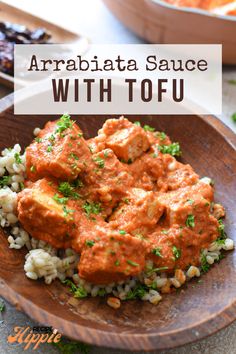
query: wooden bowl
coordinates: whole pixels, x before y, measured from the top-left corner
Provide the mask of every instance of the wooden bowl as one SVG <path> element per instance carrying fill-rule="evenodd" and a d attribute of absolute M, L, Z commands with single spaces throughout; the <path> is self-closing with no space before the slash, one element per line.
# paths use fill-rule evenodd
<path fill-rule="evenodd" d="M 113 12 L 115 16 L 134 32 L 151 43 L 166 44 L 223 44 L 223 64 L 236 64 L 236 53 L 235 49 L 236 43 L 236 16 L 225 16 L 212 14 L 204 10 L 199 9 L 178 7 L 170 5 L 163 0 L 115 0 L 103 0 L 109 9 Z"/>
<path fill-rule="evenodd" d="M 197 340 L 212 334 L 230 323 L 235 319 L 236 303 L 236 256 L 234 252 L 228 252 L 225 258 L 218 264 L 214 265 L 210 271 L 202 277 L 202 282 L 194 281 L 189 282 L 186 288 L 179 293 L 164 296 L 162 302 L 157 306 L 141 301 L 133 301 L 123 302 L 120 309 L 115 310 L 106 305 L 106 300 L 102 298 L 74 299 L 67 289 L 58 281 L 46 286 L 42 281 L 33 281 L 26 278 L 23 269 L 25 250 L 13 250 L 9 248 L 6 238 L 1 231 L 0 236 L 0 294 L 33 319 L 43 324 L 52 326 L 68 337 L 96 345 L 129 350 L 146 350 L 171 348 Z M 183 151 L 183 161 L 191 164 L 201 176 L 209 176 L 215 180 L 216 190 L 216 199 L 223 203 L 227 211 L 226 223 L 228 235 L 236 241 L 236 215 L 235 211 L 236 189 L 235 177 L 236 169 L 236 138 L 233 133 L 214 117 L 188 116 L 128 116 L 132 120 L 139 120 L 169 134 L 174 141 L 179 141 Z M 37 126 L 42 127 L 46 121 L 56 117 L 42 116 L 14 116 L 13 109 L 13 95 L 0 102 L 0 149 L 18 143 L 25 147 L 31 142 L 33 129 Z M 106 119 L 100 116 L 80 116 L 75 118 L 83 130 L 87 138 L 94 135 Z"/>

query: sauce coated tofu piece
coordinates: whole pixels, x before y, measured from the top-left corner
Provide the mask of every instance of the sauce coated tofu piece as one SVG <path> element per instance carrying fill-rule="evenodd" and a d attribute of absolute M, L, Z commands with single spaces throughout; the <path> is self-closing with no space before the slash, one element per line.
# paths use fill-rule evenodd
<path fill-rule="evenodd" d="M 42 129 L 35 140 L 26 150 L 26 168 L 28 179 L 34 181 L 44 177 L 51 176 L 65 180 L 72 180 L 76 179 L 79 173 L 84 170 L 86 164 L 90 158 L 91 154 L 79 128 L 68 116 L 63 116 L 57 121 L 47 123 L 44 129 Z"/>
<path fill-rule="evenodd" d="M 145 236 L 148 232 L 150 233 L 156 225 L 161 216 L 163 212 L 164 208 L 158 201 L 156 193 L 143 190 L 144 189 L 133 188 L 127 195 L 126 199 L 120 205 L 115 211 L 110 218 L 110 223 L 111 227 L 124 231 L 133 235 L 139 235 L 139 237 Z"/>
<path fill-rule="evenodd" d="M 210 214 L 210 206 L 213 196 L 213 191 L 211 186 L 199 182 L 199 183 L 191 187 L 182 188 L 172 192 L 160 194 L 157 199 L 165 209 L 165 221 L 169 227 L 176 224 L 180 225 L 182 227 L 187 227 L 191 229 L 196 233 L 204 234 L 208 234 L 212 241 L 217 234 L 218 221 Z"/>
<path fill-rule="evenodd" d="M 139 126 L 133 124 L 123 117 L 119 119 L 111 119 L 106 121 L 102 129 L 99 131 L 99 135 L 102 134 L 106 137 L 105 142 L 106 147 L 112 149 L 118 158 L 126 162 L 133 161 L 137 158 L 150 147 L 150 143 L 146 134 L 144 130 Z"/>
<path fill-rule="evenodd" d="M 168 154 L 163 154 L 162 157 L 164 172 L 164 178 L 163 175 L 160 182 L 159 180 L 159 184 L 161 181 L 165 186 L 166 191 L 171 190 L 177 190 L 177 189 L 196 184 L 199 180 L 199 175 L 195 173 L 195 172 L 192 167 L 188 164 L 183 164 L 179 162 L 172 156 Z"/>
<path fill-rule="evenodd" d="M 151 259 L 154 263 L 156 267 L 168 267 L 167 271 L 171 271 L 176 268 L 185 269 L 191 264 L 192 265 L 198 266 L 200 262 L 200 258 L 201 250 L 209 246 L 209 239 L 208 241 L 203 237 L 195 232 L 191 229 L 186 227 L 180 229 L 179 225 L 175 225 L 172 227 L 167 229 L 163 229 L 159 226 L 157 230 L 148 236 L 147 249 L 147 259 Z"/>
<path fill-rule="evenodd" d="M 143 242 L 138 238 L 128 235 L 120 235 L 119 233 L 110 231 L 107 229 L 99 240 L 88 240 L 87 245 L 82 252 L 78 268 L 80 277 L 90 282 L 97 284 L 107 284 L 127 279 L 128 277 L 136 275 L 144 269 L 145 259 L 145 253 L 143 247 Z"/>
<path fill-rule="evenodd" d="M 92 162 L 88 165 L 86 170 L 81 176 L 84 184 L 88 199 L 97 200 L 103 203 L 106 207 L 111 209 L 126 195 L 127 191 L 133 184 L 133 178 L 128 171 L 128 168 L 126 164 L 122 164 L 111 149 L 106 149 L 98 153 L 92 155 Z"/>
<path fill-rule="evenodd" d="M 18 204 L 17 208 L 19 220 L 26 231 L 30 233 L 31 236 L 49 243 L 54 247 L 59 248 L 66 248 L 71 246 L 71 242 L 75 229 L 74 217 L 75 209 L 73 202 L 68 201 L 67 205 L 60 204 L 64 199 L 59 199 L 60 203 L 54 199 L 56 194 L 57 198 L 63 198 L 63 195 L 58 194 L 57 183 L 50 179 L 45 178 L 36 182 L 35 182 L 18 194 Z"/>

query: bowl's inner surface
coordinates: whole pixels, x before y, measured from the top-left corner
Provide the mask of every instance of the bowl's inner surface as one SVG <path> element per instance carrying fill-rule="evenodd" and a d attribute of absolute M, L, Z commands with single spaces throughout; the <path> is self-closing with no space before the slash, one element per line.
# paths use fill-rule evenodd
<path fill-rule="evenodd" d="M 121 308 L 115 311 L 106 305 L 106 300 L 102 298 L 74 299 L 67 289 L 57 281 L 48 287 L 40 281 L 31 281 L 25 277 L 23 268 L 25 251 L 18 251 L 9 249 L 6 239 L 1 233 L 0 252 L 0 277 L 7 286 L 2 287 L 0 282 L 0 291 L 6 296 L 13 290 L 10 296 L 12 300 L 21 303 L 22 299 L 13 294 L 17 293 L 31 302 L 26 305 L 21 305 L 28 314 L 45 323 L 51 322 L 45 314 L 40 316 L 40 308 L 60 318 L 57 327 L 66 334 L 78 339 L 82 339 L 95 343 L 112 346 L 128 347 L 126 340 L 118 344 L 112 341 L 111 333 L 140 334 L 154 333 L 156 337 L 147 344 L 144 337 L 142 342 L 133 343 L 130 349 L 173 346 L 172 342 L 176 344 L 182 344 L 212 332 L 227 323 L 226 317 L 220 315 L 204 328 L 197 325 L 215 316 L 235 301 L 236 297 L 235 277 L 236 273 L 235 265 L 236 259 L 234 252 L 228 253 L 220 263 L 213 266 L 211 270 L 199 280 L 192 281 L 182 290 L 173 294 L 164 296 L 158 307 L 142 301 L 133 301 L 123 302 Z M 226 208 L 227 212 L 226 223 L 229 237 L 236 239 L 235 227 L 236 223 L 235 203 L 236 197 L 235 173 L 236 167 L 235 150 L 214 128 L 201 118 L 196 116 L 184 117 L 133 116 L 128 118 L 132 120 L 138 120 L 170 135 L 172 141 L 179 141 L 183 152 L 182 162 L 190 163 L 200 176 L 209 176 L 215 181 L 216 197 Z M 25 148 L 33 138 L 32 130 L 36 127 L 41 127 L 52 117 L 40 116 L 14 116 L 12 107 L 0 115 L 0 150 L 18 143 Z M 107 118 L 96 116 L 74 117 L 84 132 L 86 138 L 94 136 Z M 96 328 L 109 333 L 100 334 L 105 340 L 100 339 L 95 335 L 90 341 L 88 332 L 82 334 L 77 324 L 92 328 Z M 179 336 L 178 331 L 186 329 L 184 342 Z M 38 308 L 31 308 L 30 303 L 36 304 Z M 170 342 L 167 344 L 165 335 L 169 336 Z M 73 322 L 72 326 L 69 331 L 68 322 Z"/>

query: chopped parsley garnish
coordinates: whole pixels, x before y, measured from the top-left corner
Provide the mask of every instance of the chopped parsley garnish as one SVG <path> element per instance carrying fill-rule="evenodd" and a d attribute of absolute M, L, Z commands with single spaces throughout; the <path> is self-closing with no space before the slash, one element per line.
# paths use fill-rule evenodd
<path fill-rule="evenodd" d="M 92 160 L 97 164 L 99 168 L 104 168 L 105 164 L 104 160 L 100 157 L 98 156 Z"/>
<path fill-rule="evenodd" d="M 79 157 L 74 153 L 70 153 L 69 157 L 75 160 L 79 160 Z"/>
<path fill-rule="evenodd" d="M 83 133 L 81 132 L 82 133 L 78 133 L 78 137 L 81 137 L 79 138 L 83 137 Z"/>
<path fill-rule="evenodd" d="M 10 182 L 11 177 L 9 176 L 4 176 L 0 178 L 0 186 L 1 188 L 8 185 Z"/>
<path fill-rule="evenodd" d="M 132 266 L 137 267 L 139 266 L 139 264 L 131 260 L 126 260 L 127 263 Z"/>
<path fill-rule="evenodd" d="M 41 143 L 42 142 L 42 138 L 36 137 L 35 140 L 37 143 Z"/>
<path fill-rule="evenodd" d="M 161 254 L 161 248 L 159 247 L 155 248 L 152 250 L 152 252 L 153 254 L 159 257 L 163 258 L 163 256 Z"/>
<path fill-rule="evenodd" d="M 163 234 L 168 234 L 168 230 L 164 230 L 164 229 L 160 232 Z"/>
<path fill-rule="evenodd" d="M 5 305 L 3 301 L 0 301 L 0 312 L 3 312 L 5 309 Z"/>
<path fill-rule="evenodd" d="M 118 260 L 117 260 L 114 262 L 115 266 L 119 266 L 120 265 L 120 261 Z"/>
<path fill-rule="evenodd" d="M 49 145 L 47 148 L 47 152 L 50 152 L 48 153 L 52 152 L 53 148 L 53 146 Z"/>
<path fill-rule="evenodd" d="M 139 121 L 135 121 L 134 124 L 134 125 L 139 126 L 141 126 L 141 123 Z"/>
<path fill-rule="evenodd" d="M 57 126 L 56 133 L 62 134 L 60 133 L 64 132 L 67 129 L 72 127 L 74 123 L 75 122 L 71 120 L 69 115 L 65 114 L 59 119 L 58 123 L 57 121 Z"/>
<path fill-rule="evenodd" d="M 87 292 L 81 285 L 77 286 L 71 281 L 72 280 L 67 279 L 63 281 L 62 282 L 62 283 L 68 285 L 70 288 L 70 290 L 73 294 L 75 298 L 83 298 L 87 297 Z"/>
<path fill-rule="evenodd" d="M 48 139 L 48 140 L 53 144 L 55 140 L 55 137 L 52 133 Z"/>
<path fill-rule="evenodd" d="M 24 183 L 22 182 L 19 183 L 20 187 L 21 192 L 25 187 Z"/>
<path fill-rule="evenodd" d="M 123 200 L 125 204 L 129 204 L 129 199 L 128 198 L 124 198 L 124 200 Z"/>
<path fill-rule="evenodd" d="M 106 295 L 106 290 L 104 289 L 99 289 L 98 294 L 98 296 L 103 297 Z"/>
<path fill-rule="evenodd" d="M 181 250 L 179 249 L 175 246 L 174 247 L 173 245 L 172 250 L 175 260 L 178 260 L 181 256 Z"/>
<path fill-rule="evenodd" d="M 88 247 L 93 247 L 95 243 L 93 240 L 86 240 L 85 243 Z"/>
<path fill-rule="evenodd" d="M 84 186 L 83 182 L 78 178 L 76 180 L 72 182 L 73 187 L 78 188 L 80 188 Z"/>
<path fill-rule="evenodd" d="M 22 163 L 22 159 L 20 158 L 20 154 L 19 153 L 15 153 L 14 156 L 15 160 L 17 164 L 21 164 Z"/>
<path fill-rule="evenodd" d="M 131 290 L 127 293 L 126 300 L 140 299 L 144 297 L 144 296 L 149 290 L 147 286 L 143 284 L 140 284 L 135 287 L 135 288 Z"/>
<path fill-rule="evenodd" d="M 166 135 L 164 132 L 157 132 L 156 135 L 156 137 L 160 139 L 161 141 L 165 140 L 167 136 Z"/>
<path fill-rule="evenodd" d="M 164 267 L 155 268 L 147 269 L 147 272 L 148 276 L 156 272 L 159 272 L 163 270 L 168 270 L 168 267 L 166 266 L 162 266 Z"/>
<path fill-rule="evenodd" d="M 207 262 L 206 255 L 203 254 L 201 258 L 201 271 L 204 273 L 208 272 L 210 268 L 210 264 Z"/>
<path fill-rule="evenodd" d="M 190 199 L 187 199 L 187 203 L 191 205 L 195 204 L 194 203 L 194 200 Z"/>
<path fill-rule="evenodd" d="M 67 209 L 67 208 L 64 204 L 63 208 L 64 216 L 66 217 L 70 214 L 75 212 L 75 210 L 69 209 Z"/>
<path fill-rule="evenodd" d="M 36 173 L 36 168 L 33 164 L 30 168 L 30 171 L 34 173 L 35 171 Z"/>
<path fill-rule="evenodd" d="M 178 142 L 175 142 L 169 145 L 159 145 L 158 148 L 163 154 L 169 154 L 173 156 L 181 156 L 182 152 L 181 151 L 180 146 Z"/>
<path fill-rule="evenodd" d="M 216 241 L 217 244 L 225 244 L 225 240 L 227 237 L 227 235 L 225 231 L 225 226 L 221 218 L 220 220 L 219 218 L 218 223 L 219 223 L 218 230 L 219 236 Z"/>
<path fill-rule="evenodd" d="M 101 214 L 102 209 L 101 208 L 101 204 L 99 203 L 94 202 L 90 202 L 86 201 L 83 206 L 83 208 L 87 217 L 90 217 L 92 213 L 93 214 L 98 215 L 100 212 Z"/>
<path fill-rule="evenodd" d="M 126 233 L 127 232 L 123 230 L 119 230 L 119 234 L 121 235 L 125 235 Z"/>
<path fill-rule="evenodd" d="M 236 123 L 236 112 L 234 113 L 233 113 L 231 117 L 232 121 Z"/>
<path fill-rule="evenodd" d="M 63 196 L 68 198 L 70 197 L 74 199 L 77 199 L 81 196 L 76 192 L 74 191 L 75 187 L 74 187 L 68 182 L 61 182 L 59 185 L 58 190 Z"/>
<path fill-rule="evenodd" d="M 191 215 L 188 215 L 185 223 L 187 227 L 189 227 L 193 228 L 195 226 L 194 215 L 190 214 Z"/>
<path fill-rule="evenodd" d="M 66 204 L 68 200 L 68 198 L 66 197 L 59 197 L 58 193 L 57 195 L 56 193 L 53 197 L 53 198 L 57 203 L 62 204 Z"/>
<path fill-rule="evenodd" d="M 143 129 L 146 131 L 153 132 L 155 131 L 155 128 L 148 125 L 144 125 Z"/>

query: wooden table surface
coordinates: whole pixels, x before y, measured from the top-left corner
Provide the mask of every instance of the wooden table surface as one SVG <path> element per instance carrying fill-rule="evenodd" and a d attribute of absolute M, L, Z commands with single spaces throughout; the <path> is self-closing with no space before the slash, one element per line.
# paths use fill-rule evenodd
<path fill-rule="evenodd" d="M 5 2 L 42 17 L 46 20 L 53 22 L 73 31 L 90 38 L 93 43 L 144 43 L 144 41 L 136 36 L 127 29 L 117 20 L 109 12 L 103 4 L 101 0 L 67 0 L 66 2 L 55 0 L 42 0 L 38 1 L 26 0 L 6 0 Z M 231 326 L 204 340 L 174 350 L 164 351 L 160 353 L 165 354 L 236 354 L 236 322 Z M 22 345 L 12 346 L 8 344 L 6 338 L 12 331 L 14 326 L 32 326 L 36 324 L 23 314 L 19 312 L 12 306 L 6 303 L 6 310 L 0 316 L 0 354 L 11 353 L 20 354 L 24 351 Z M 223 113 L 219 118 L 236 132 L 236 123 L 233 123 L 231 117 L 232 113 L 236 112 L 236 85 L 229 84 L 228 81 L 233 79 L 236 80 L 236 67 L 223 67 Z M 45 344 L 36 351 L 27 350 L 27 353 L 39 353 L 49 354 L 58 353 L 57 349 Z M 93 347 L 90 354 L 121 354 L 125 352 Z M 0 98 L 10 93 L 10 89 L 0 86 Z"/>

